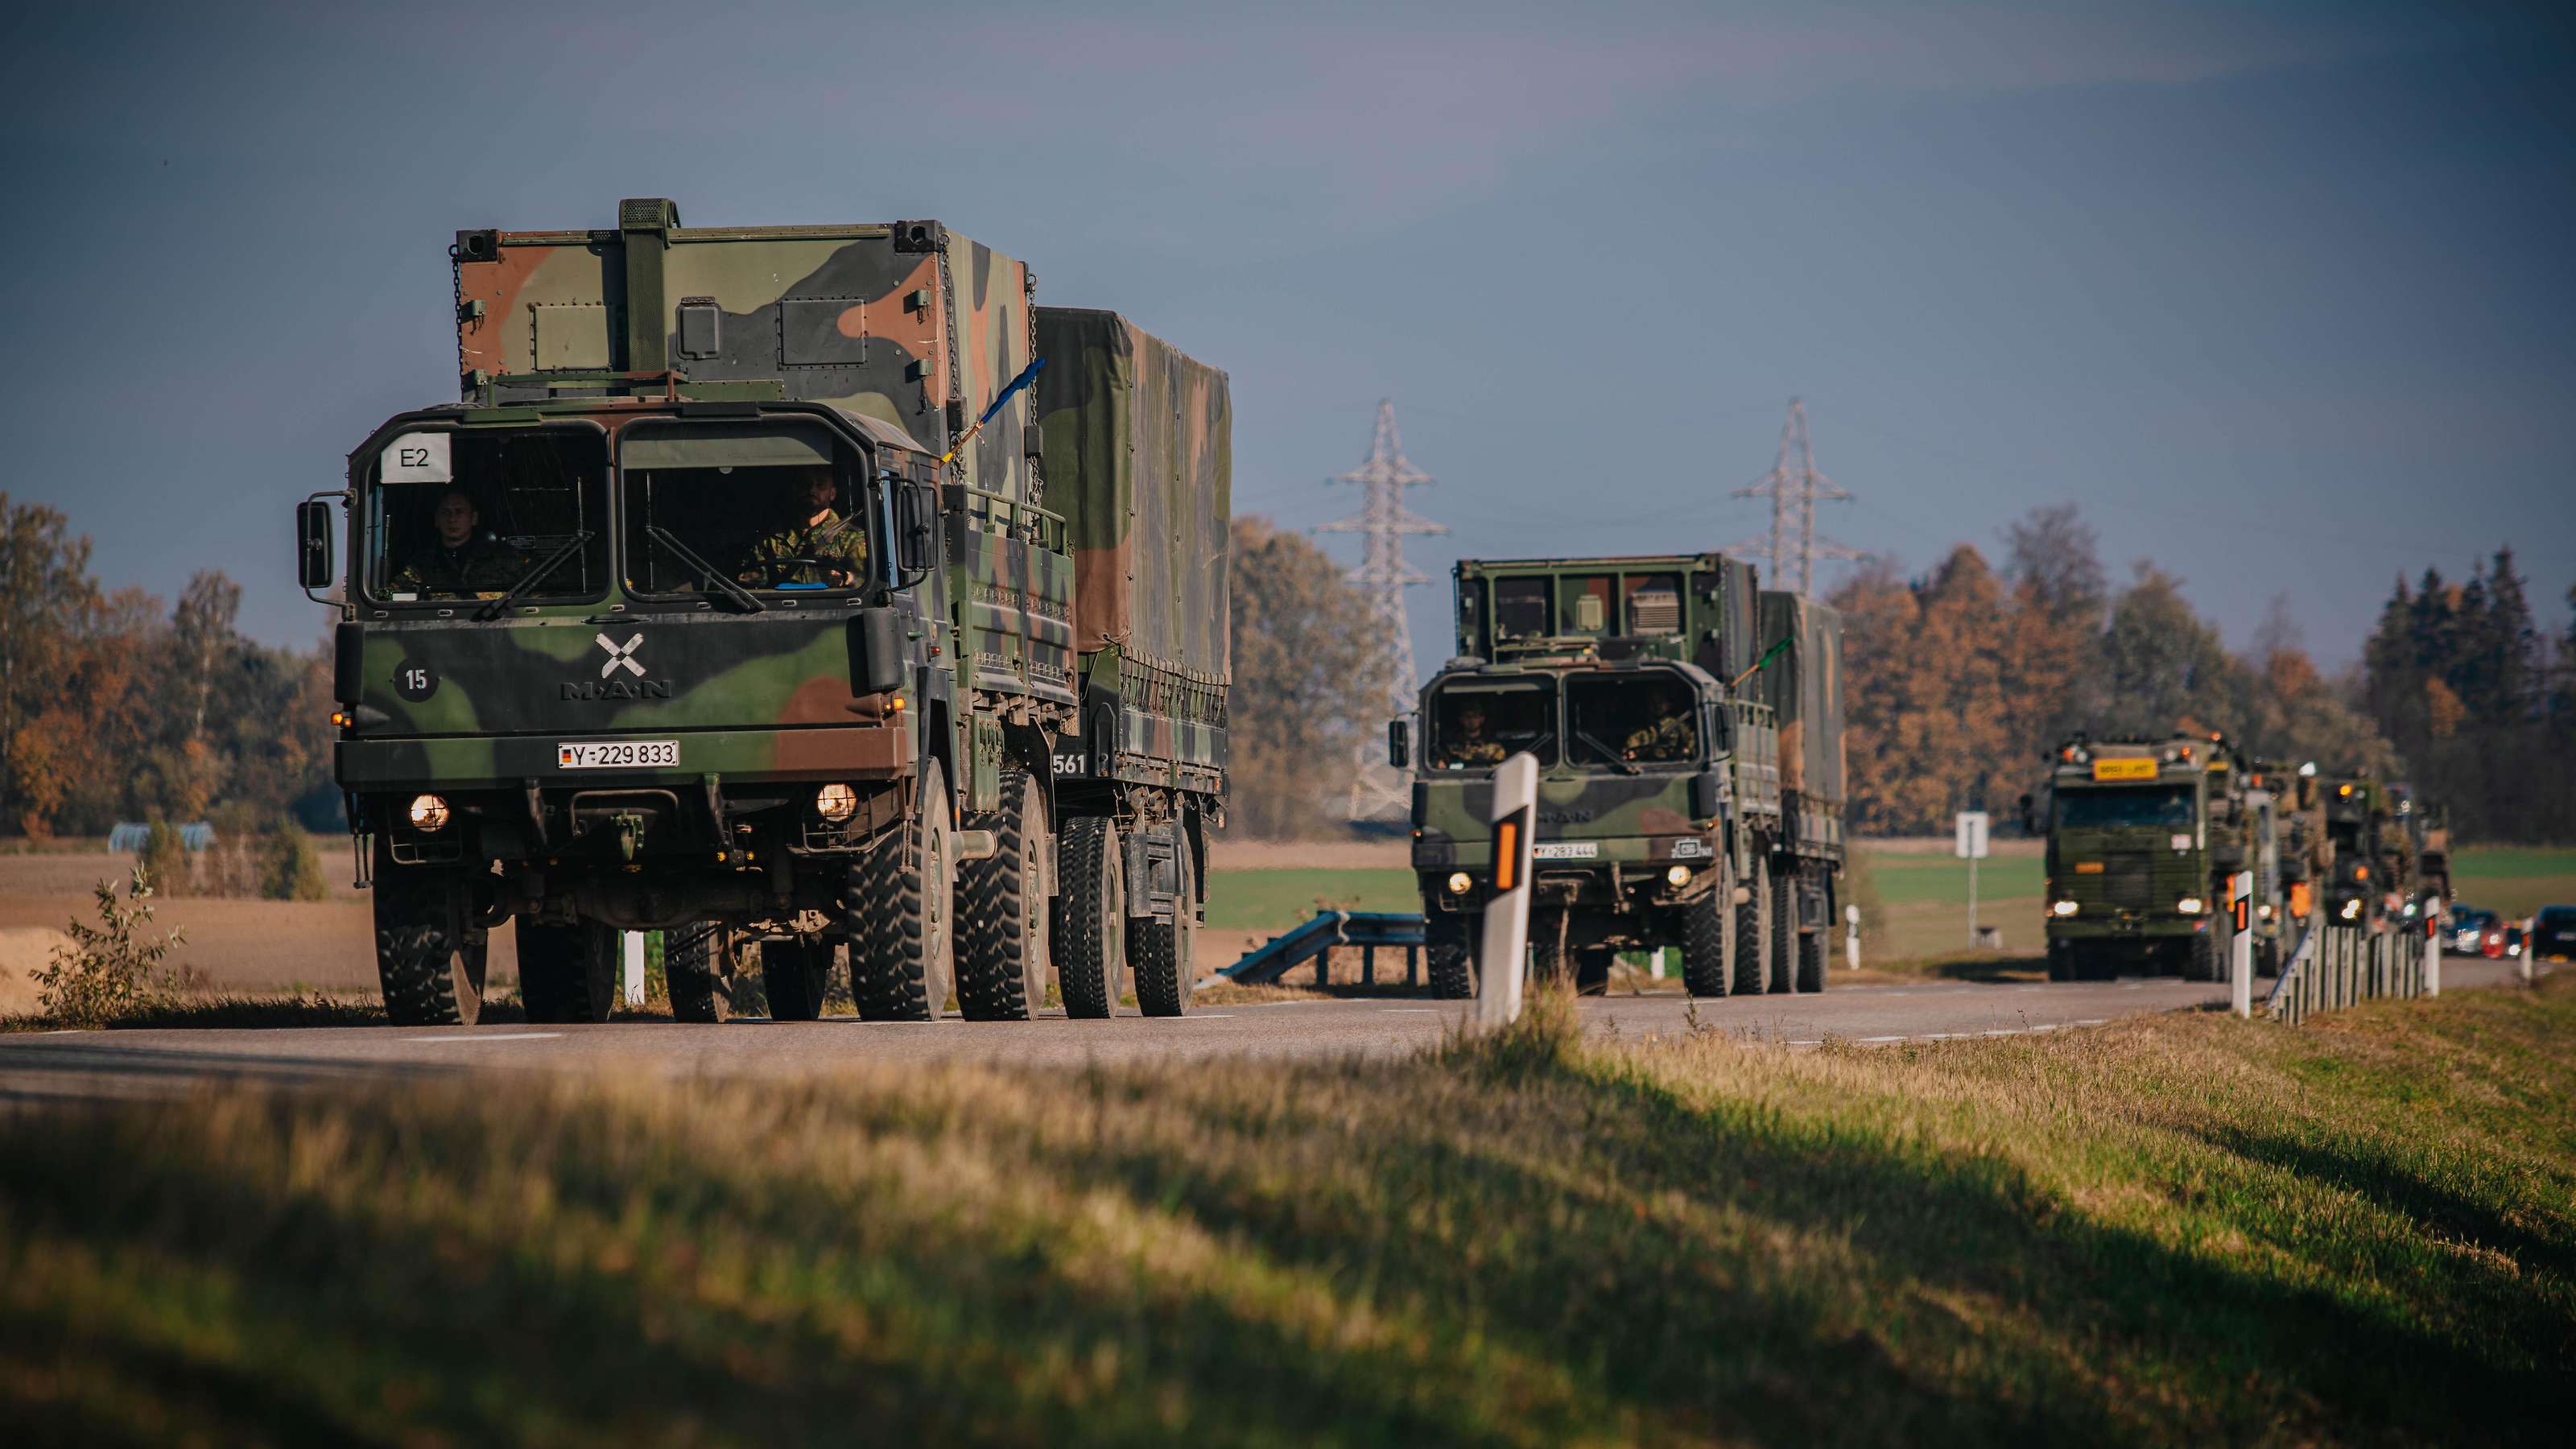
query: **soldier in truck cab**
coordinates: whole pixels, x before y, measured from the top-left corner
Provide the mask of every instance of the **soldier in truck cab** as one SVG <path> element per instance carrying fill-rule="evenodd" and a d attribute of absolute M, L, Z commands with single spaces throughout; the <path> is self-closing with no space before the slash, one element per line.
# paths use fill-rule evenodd
<path fill-rule="evenodd" d="M 783 517 L 753 543 L 737 576 L 739 582 L 758 589 L 794 586 L 844 588 L 857 586 L 865 577 L 867 548 L 864 528 L 855 521 L 845 519 L 833 508 L 837 487 L 831 467 L 820 465 L 793 470 L 781 506 Z"/>
<path fill-rule="evenodd" d="M 1502 744 L 1491 735 L 1486 708 L 1481 702 L 1471 699 L 1461 704 L 1458 715 L 1459 737 L 1450 745 L 1445 763 L 1452 768 L 1498 764 L 1507 756 Z"/>
<path fill-rule="evenodd" d="M 1646 725 L 1630 733 L 1625 742 L 1624 757 L 1631 761 L 1666 762 L 1687 758 L 1691 744 L 1690 721 L 1686 713 L 1670 693 L 1658 693 L 1654 703 L 1654 718 Z"/>
<path fill-rule="evenodd" d="M 395 590 L 428 594 L 481 594 L 505 591 L 524 568 L 526 562 L 481 525 L 480 513 L 470 493 L 460 487 L 449 487 L 440 494 L 430 516 L 436 534 L 430 545 L 414 555 L 396 574 L 392 582 Z"/>

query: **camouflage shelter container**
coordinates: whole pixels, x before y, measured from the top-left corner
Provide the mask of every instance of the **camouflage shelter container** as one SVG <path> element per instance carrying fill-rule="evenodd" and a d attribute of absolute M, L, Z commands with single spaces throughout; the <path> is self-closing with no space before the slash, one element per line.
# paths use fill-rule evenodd
<path fill-rule="evenodd" d="M 1488 660 L 1589 653 L 1603 659 L 1649 656 L 1693 664 L 1719 680 L 1731 679 L 1753 664 L 1760 644 L 1754 566 L 1714 553 L 1683 555 L 1464 560 L 1454 567 L 1458 654 Z"/>
<path fill-rule="evenodd" d="M 1785 640 L 1789 646 L 1760 670 L 1761 697 L 1772 706 L 1778 722 L 1780 775 L 1785 807 L 1796 817 L 1788 833 L 1811 853 L 1838 853 L 1841 845 L 1841 809 L 1845 794 L 1846 757 L 1842 731 L 1841 617 L 1833 607 L 1780 590 L 1760 593 L 1760 637 L 1765 651 Z"/>
<path fill-rule="evenodd" d="M 453 246 L 461 388 L 467 401 L 502 404 L 624 392 L 640 377 L 668 375 L 700 399 L 822 402 L 887 423 L 936 457 L 1035 355 L 1029 268 L 928 219 L 871 224 L 684 229 L 674 202 L 646 197 L 621 202 L 617 230 L 460 231 Z M 1033 411 L 1017 402 L 988 424 L 959 460 L 966 485 L 1023 502 Z"/>
<path fill-rule="evenodd" d="M 1124 772 L 1170 765 L 1184 788 L 1214 788 L 1224 766 L 1224 690 L 1229 681 L 1228 556 L 1231 410 L 1227 376 L 1166 344 L 1117 313 L 1089 309 L 1039 308 L 1037 346 L 1047 361 L 1036 386 L 1048 504 L 1063 514 L 1076 573 L 1074 630 L 1088 689 L 1118 704 L 1085 720 L 1093 766 Z"/>

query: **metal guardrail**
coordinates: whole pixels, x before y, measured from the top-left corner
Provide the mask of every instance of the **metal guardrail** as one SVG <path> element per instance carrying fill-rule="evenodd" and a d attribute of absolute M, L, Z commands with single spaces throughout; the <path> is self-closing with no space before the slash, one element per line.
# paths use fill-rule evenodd
<path fill-rule="evenodd" d="M 2313 921 L 2306 928 L 2263 1005 L 2271 1018 L 2294 1026 L 2312 1016 L 2379 998 L 2408 999 L 2428 994 L 2426 938 L 2420 930 L 2375 931 L 2365 928 L 2340 928 Z"/>

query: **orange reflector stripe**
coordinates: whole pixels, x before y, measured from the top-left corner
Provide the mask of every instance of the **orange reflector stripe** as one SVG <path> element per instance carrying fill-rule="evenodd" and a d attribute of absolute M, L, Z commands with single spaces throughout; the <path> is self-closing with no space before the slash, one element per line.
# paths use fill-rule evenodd
<path fill-rule="evenodd" d="M 1516 819 L 1507 819 L 1497 825 L 1495 890 L 1507 893 L 1516 887 L 1517 861 L 1517 839 L 1520 822 Z"/>

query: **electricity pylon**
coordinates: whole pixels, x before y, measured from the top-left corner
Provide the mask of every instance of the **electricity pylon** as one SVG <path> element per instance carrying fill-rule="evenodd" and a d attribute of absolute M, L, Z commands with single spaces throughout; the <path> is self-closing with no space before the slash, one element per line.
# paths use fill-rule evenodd
<path fill-rule="evenodd" d="M 1793 556 L 1797 566 L 1794 592 L 1803 598 L 1811 595 L 1814 561 L 1819 557 L 1842 560 L 1864 557 L 1866 552 L 1820 537 L 1815 530 L 1815 505 L 1819 500 L 1844 501 L 1855 496 L 1834 484 L 1816 469 L 1802 400 L 1793 398 L 1781 433 L 1774 469 L 1758 482 L 1733 491 L 1732 498 L 1766 497 L 1772 502 L 1769 536 L 1737 542 L 1730 551 L 1764 551 L 1768 558 L 1767 587 L 1786 588 L 1786 567 Z M 1791 540 L 1791 511 L 1796 513 L 1794 546 Z"/>
<path fill-rule="evenodd" d="M 1380 401 L 1370 454 L 1359 467 L 1328 481 L 1363 485 L 1366 494 L 1360 512 L 1319 526 L 1317 533 L 1359 533 L 1365 538 L 1362 562 L 1347 574 L 1369 598 L 1369 627 L 1376 637 L 1387 679 L 1386 718 L 1404 717 L 1416 708 L 1417 683 L 1404 590 L 1430 580 L 1403 560 L 1402 539 L 1407 535 L 1446 534 L 1447 528 L 1409 512 L 1402 500 L 1404 489 L 1434 482 L 1405 458 L 1391 400 Z M 1366 728 L 1359 739 L 1347 815 L 1353 822 L 1402 820 L 1410 813 L 1410 785 L 1385 762 L 1381 735 Z"/>

